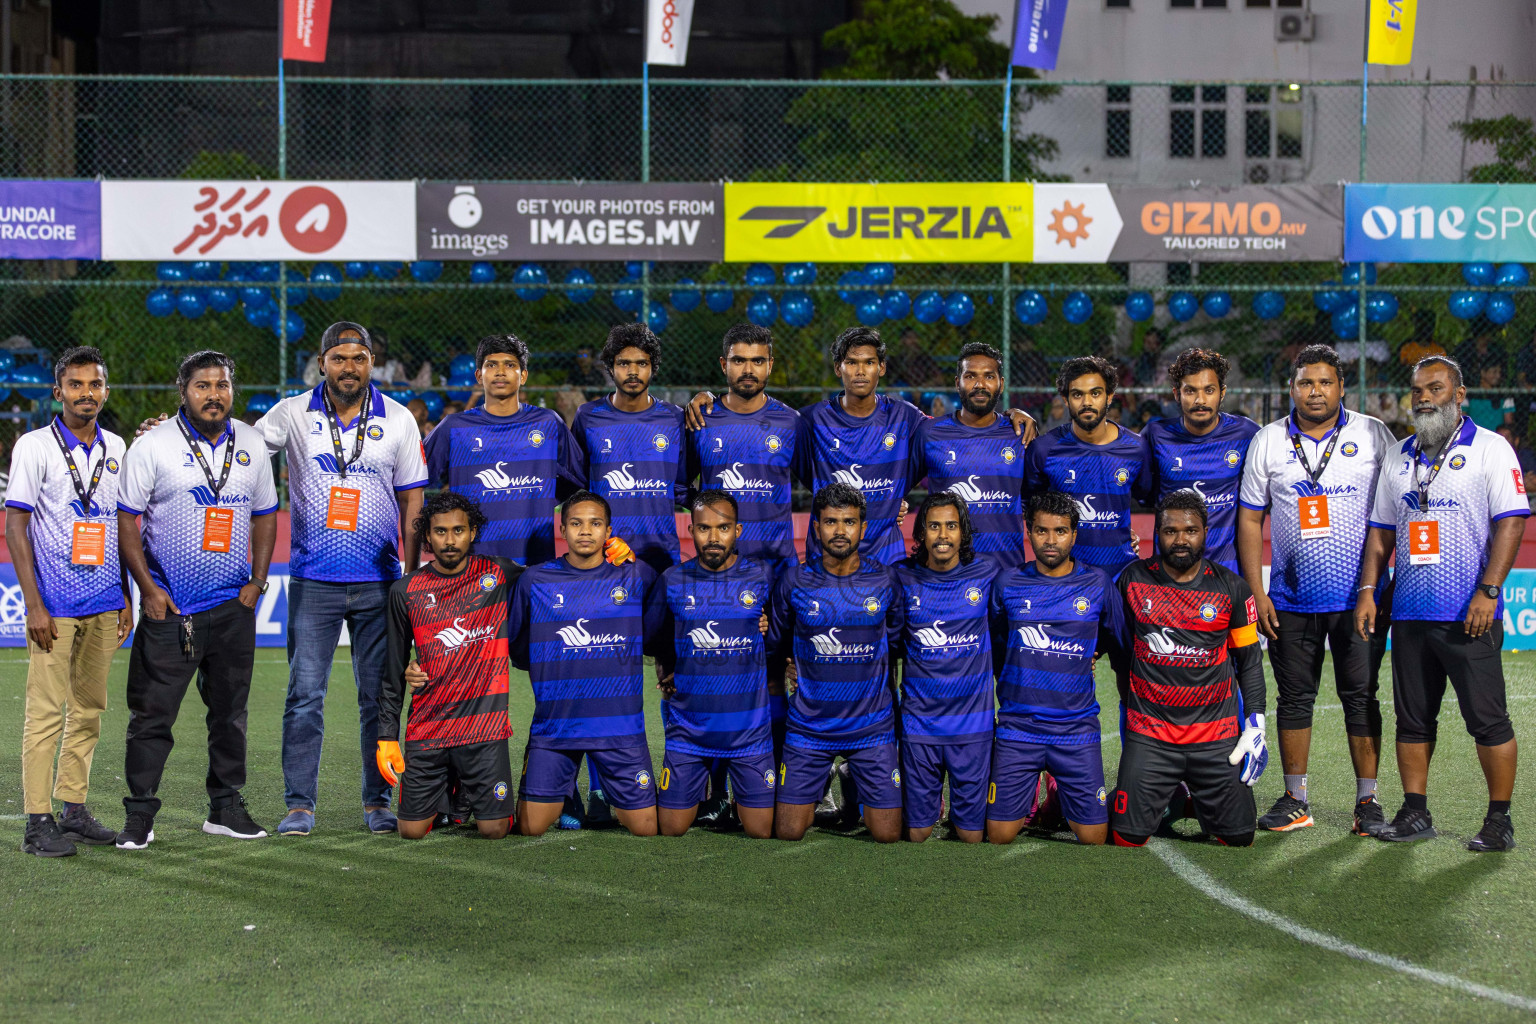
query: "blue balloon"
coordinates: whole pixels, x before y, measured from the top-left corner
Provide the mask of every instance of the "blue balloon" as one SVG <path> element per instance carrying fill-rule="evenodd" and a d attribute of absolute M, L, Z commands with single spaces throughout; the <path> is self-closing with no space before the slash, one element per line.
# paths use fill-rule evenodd
<path fill-rule="evenodd" d="M 1488 293 L 1476 291 L 1456 291 L 1451 294 L 1448 300 L 1448 308 L 1452 315 L 1462 320 L 1471 320 L 1484 310 L 1487 300 Z"/>
<path fill-rule="evenodd" d="M 473 379 L 477 368 L 474 353 L 462 352 L 454 356 L 449 364 L 448 375 L 449 379 Z"/>
<path fill-rule="evenodd" d="M 854 270 L 843 272 L 838 281 L 838 295 L 840 300 L 851 305 L 855 300 L 855 296 L 867 288 L 871 283 L 864 271 Z"/>
<path fill-rule="evenodd" d="M 864 269 L 864 273 L 869 282 L 876 285 L 888 285 L 894 282 L 894 265 L 886 262 L 868 263 Z"/>
<path fill-rule="evenodd" d="M 14 368 L 8 376 L 8 380 L 15 388 L 17 394 L 25 400 L 36 401 L 44 401 L 51 397 L 53 378 L 48 368 L 38 364 L 24 364 Z M 24 384 L 42 385 L 24 388 Z"/>
<path fill-rule="evenodd" d="M 568 285 L 576 285 L 589 286 L 596 282 L 593 276 L 586 268 L 570 268 L 563 281 Z M 589 287 L 569 288 L 565 293 L 567 298 L 574 303 L 583 304 L 591 300 L 595 294 L 595 289 Z M 487 280 L 495 280 L 495 268 L 488 264 L 476 264 L 476 266 L 485 266 L 492 276 Z"/>
<path fill-rule="evenodd" d="M 644 272 L 645 266 L 643 261 L 632 260 L 625 263 L 625 273 L 627 277 L 637 279 L 641 278 Z"/>
<path fill-rule="evenodd" d="M 1351 263 L 1346 264 L 1341 274 L 1341 281 L 1344 285 L 1355 287 L 1359 285 L 1364 267 L 1365 284 L 1374 285 L 1377 281 L 1377 270 L 1374 263 Z"/>
<path fill-rule="evenodd" d="M 368 276 L 371 271 L 371 265 L 363 261 L 348 261 L 344 263 L 344 272 L 349 279 L 356 280 L 362 279 Z"/>
<path fill-rule="evenodd" d="M 1495 275 L 1494 284 L 1500 287 L 1524 287 L 1530 283 L 1530 274 L 1527 267 L 1519 263 L 1506 263 L 1498 267 Z"/>
<path fill-rule="evenodd" d="M 910 313 L 912 304 L 910 297 L 904 290 L 894 289 L 885 294 L 883 301 L 883 310 L 885 318 L 891 320 L 902 320 Z"/>
<path fill-rule="evenodd" d="M 472 373 L 466 376 L 457 376 L 450 374 L 445 391 L 447 399 L 455 401 L 466 401 L 470 396 L 472 388 L 477 384 Z"/>
<path fill-rule="evenodd" d="M 1371 323 L 1387 323 L 1394 319 L 1399 311 L 1399 301 L 1394 294 L 1385 292 L 1373 292 L 1368 295 L 1366 306 L 1367 321 Z"/>
<path fill-rule="evenodd" d="M 884 306 L 882 300 L 876 293 L 866 291 L 854 305 L 855 316 L 862 325 L 869 326 L 876 326 L 884 320 Z"/>
<path fill-rule="evenodd" d="M 1516 313 L 1516 305 L 1513 297 L 1506 293 L 1497 292 L 1488 294 L 1483 314 L 1495 325 L 1503 325 L 1513 319 Z"/>
<path fill-rule="evenodd" d="M 945 299 L 938 291 L 928 290 L 918 294 L 913 301 L 912 314 L 919 323 L 926 324 L 933 324 L 943 318 L 945 310 Z"/>
<path fill-rule="evenodd" d="M 1208 316 L 1214 319 L 1224 318 L 1230 311 L 1232 306 L 1231 294 L 1224 291 L 1208 292 L 1202 300 L 1202 307 Z"/>
<path fill-rule="evenodd" d="M 275 306 L 271 304 L 246 305 L 244 309 L 244 317 L 249 324 L 258 328 L 269 328 L 274 324 L 277 311 Z"/>
<path fill-rule="evenodd" d="M 435 422 L 441 417 L 445 403 L 443 395 L 436 391 L 425 391 L 415 396 L 423 401 L 429 420 Z"/>
<path fill-rule="evenodd" d="M 728 286 L 722 283 L 717 283 L 706 287 L 704 294 L 704 301 L 709 310 L 716 313 L 723 313 L 728 311 L 734 306 L 734 293 Z"/>
<path fill-rule="evenodd" d="M 159 280 L 179 283 L 187 280 L 189 276 L 187 264 L 167 261 L 157 264 L 156 275 Z"/>
<path fill-rule="evenodd" d="M 1087 293 L 1080 291 L 1073 291 L 1067 295 L 1062 304 L 1062 315 L 1070 324 L 1079 325 L 1084 323 L 1092 316 L 1094 305 L 1092 299 Z"/>
<path fill-rule="evenodd" d="M 1153 314 L 1155 305 L 1153 296 L 1147 291 L 1136 291 L 1127 295 L 1124 306 L 1128 318 L 1135 322 L 1141 322 L 1150 318 Z"/>
<path fill-rule="evenodd" d="M 308 297 L 308 290 L 304 288 L 293 287 L 291 283 L 302 283 L 308 281 L 303 271 L 297 268 L 289 267 L 284 274 L 286 282 L 290 282 L 290 286 L 286 288 L 287 300 L 289 308 L 304 304 Z"/>
<path fill-rule="evenodd" d="M 443 271 L 443 262 L 435 260 L 417 260 L 410 263 L 410 271 L 413 278 L 420 282 L 429 283 L 439 279 Z"/>
<path fill-rule="evenodd" d="M 780 309 L 781 317 L 787 325 L 797 328 L 808 326 L 814 318 L 814 303 L 810 296 L 801 291 L 790 291 L 783 295 Z"/>
<path fill-rule="evenodd" d="M 783 269 L 784 282 L 789 285 L 803 286 L 815 283 L 817 272 L 814 263 L 804 262 L 786 264 Z"/>
<path fill-rule="evenodd" d="M 1462 275 L 1467 284 L 1476 287 L 1488 286 L 1495 283 L 1496 269 L 1493 263 L 1484 261 L 1466 263 L 1462 265 Z"/>
<path fill-rule="evenodd" d="M 1170 315 L 1176 322 L 1186 322 L 1192 318 L 1199 309 L 1199 302 L 1195 295 L 1186 291 L 1178 291 L 1169 295 L 1167 299 L 1167 307 Z"/>
<path fill-rule="evenodd" d="M 403 267 L 399 261 L 380 261 L 371 264 L 371 273 L 376 277 L 382 280 L 392 280 L 397 277 Z"/>
<path fill-rule="evenodd" d="M 701 304 L 703 297 L 692 278 L 683 278 L 678 281 L 677 286 L 670 294 L 670 300 L 673 307 L 681 313 L 691 312 Z"/>
<path fill-rule="evenodd" d="M 0 377 L 10 372 L 16 365 L 16 360 L 14 354 L 8 350 L 0 350 Z"/>
<path fill-rule="evenodd" d="M 1283 314 L 1286 304 L 1286 297 L 1284 293 L 1276 291 L 1265 291 L 1255 294 L 1252 303 L 1252 308 L 1255 315 L 1262 320 L 1274 320 Z"/>
<path fill-rule="evenodd" d="M 545 285 L 549 283 L 549 277 L 547 272 L 541 265 L 529 263 L 521 265 L 514 274 L 514 283 L 520 285 Z M 536 301 L 546 295 L 546 289 L 542 287 L 519 287 L 514 289 L 516 296 L 525 301 Z"/>
<path fill-rule="evenodd" d="M 394 400 L 402 405 L 407 403 L 418 397 L 415 391 L 408 387 L 401 385 L 389 384 L 384 386 L 386 394 Z"/>
<path fill-rule="evenodd" d="M 219 286 L 204 290 L 205 300 L 208 308 L 215 312 L 222 313 L 233 309 L 238 302 L 238 296 L 235 288 L 224 286 Z"/>
<path fill-rule="evenodd" d="M 755 293 L 749 300 L 747 304 L 747 319 L 757 326 L 770 327 L 777 315 L 777 305 L 771 293 Z"/>
<path fill-rule="evenodd" d="M 744 280 L 748 288 L 755 288 L 774 284 L 777 280 L 776 275 L 772 267 L 764 263 L 756 263 L 749 266 L 746 270 Z"/>
<path fill-rule="evenodd" d="M 242 283 L 250 279 L 248 269 L 245 264 L 239 263 L 231 263 L 228 270 L 223 279 L 227 282 L 232 283 Z"/>
<path fill-rule="evenodd" d="M 249 280 L 268 282 L 277 282 L 279 278 L 279 268 L 277 263 L 272 261 L 264 261 L 251 264 L 247 272 Z"/>
<path fill-rule="evenodd" d="M 303 318 L 298 313 L 291 311 L 287 315 L 286 324 L 287 328 L 286 333 L 288 341 L 296 341 L 302 338 L 306 328 L 306 324 Z M 274 325 L 274 334 L 276 330 Z"/>
<path fill-rule="evenodd" d="M 253 285 L 247 285 L 238 289 L 240 300 L 247 308 L 258 308 L 272 305 L 272 292 L 268 289 Z"/>
<path fill-rule="evenodd" d="M 169 316 L 175 312 L 177 303 L 176 295 L 171 289 L 162 287 L 150 291 L 146 298 L 146 310 L 154 317 L 161 318 Z"/>
<path fill-rule="evenodd" d="M 659 302 L 651 302 L 648 311 L 647 325 L 653 334 L 660 334 L 667 328 L 669 317 L 665 306 Z"/>
<path fill-rule="evenodd" d="M 1037 290 L 1024 290 L 1015 297 L 1013 310 L 1016 317 L 1026 326 L 1034 326 L 1044 322 L 1048 314 L 1049 306 L 1045 296 Z"/>
<path fill-rule="evenodd" d="M 214 261 L 196 261 L 187 266 L 188 274 L 192 280 L 204 281 L 218 280 L 221 275 L 221 263 Z"/>
<path fill-rule="evenodd" d="M 615 290 L 612 294 L 612 300 L 615 306 L 622 311 L 629 313 L 638 313 L 643 301 L 642 290 L 637 287 L 628 287 Z"/>
<path fill-rule="evenodd" d="M 245 408 L 246 413 L 259 416 L 264 415 L 274 407 L 278 400 L 275 394 L 267 392 L 260 392 L 249 395 Z"/>
<path fill-rule="evenodd" d="M 178 312 L 183 316 L 189 319 L 196 319 L 202 316 L 206 309 L 206 300 L 201 289 L 196 288 L 182 289 L 177 295 L 176 302 Z"/>
<path fill-rule="evenodd" d="M 340 283 L 343 279 L 343 271 L 333 263 L 321 263 L 314 266 L 310 273 L 311 293 L 318 301 L 331 302 L 339 298 L 341 293 Z"/>
<path fill-rule="evenodd" d="M 1351 294 L 1336 287 L 1337 282 L 1330 281 L 1325 283 L 1325 287 L 1313 293 L 1313 300 L 1315 308 L 1323 312 L 1331 314 L 1335 312 L 1352 301 Z"/>
<path fill-rule="evenodd" d="M 1337 338 L 1341 340 L 1358 340 L 1360 332 L 1359 312 L 1357 304 L 1349 304 L 1341 307 L 1331 315 L 1331 326 Z"/>
<path fill-rule="evenodd" d="M 494 282 L 497 278 L 497 273 L 495 267 L 492 263 L 484 261 L 476 261 L 471 265 L 470 278 L 472 283 L 485 284 Z M 567 297 L 571 293 L 567 292 Z"/>
<path fill-rule="evenodd" d="M 968 294 L 961 292 L 956 292 L 950 294 L 945 300 L 945 319 L 954 326 L 963 326 L 967 324 L 973 319 L 975 311 L 974 302 Z"/>

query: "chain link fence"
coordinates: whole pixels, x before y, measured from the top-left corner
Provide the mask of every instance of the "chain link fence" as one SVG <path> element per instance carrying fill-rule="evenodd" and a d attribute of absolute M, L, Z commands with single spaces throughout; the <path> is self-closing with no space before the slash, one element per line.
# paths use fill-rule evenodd
<path fill-rule="evenodd" d="M 1360 82 L 1017 82 L 1009 99 L 1002 81 L 899 82 L 661 81 L 650 83 L 650 135 L 643 135 L 640 81 L 429 81 L 298 78 L 287 81 L 286 128 L 279 129 L 276 79 L 13 76 L 0 79 L 0 176 L 13 177 L 411 179 L 544 181 L 725 180 L 804 181 L 1083 181 L 1170 186 L 1361 181 L 1536 181 L 1536 83 L 1423 82 L 1371 84 L 1365 105 Z M 1509 404 L 1522 435 L 1536 386 L 1536 303 L 1529 287 L 1501 289 L 1517 300 L 1509 322 L 1452 317 L 1446 300 L 1465 285 L 1458 265 L 1385 265 L 1370 286 L 1336 285 L 1360 298 L 1393 295 L 1397 315 L 1341 340 L 1313 297 L 1347 270 L 1336 263 L 1175 263 L 1094 265 L 898 265 L 890 290 L 969 295 L 976 311 L 966 324 L 920 324 L 908 314 L 882 325 L 892 352 L 890 383 L 931 409 L 946 398 L 955 353 L 968 341 L 987 341 L 1009 352 L 1014 400 L 1049 416 L 1053 368 L 1070 355 L 1096 351 L 1121 362 L 1129 382 L 1123 418 L 1134 425 L 1158 406 L 1172 353 L 1193 344 L 1220 349 L 1235 362 L 1231 404 L 1260 419 L 1283 413 L 1288 359 L 1309 341 L 1335 342 L 1352 366 L 1350 386 L 1367 408 L 1403 428 L 1402 396 L 1412 358 L 1438 347 L 1465 358 L 1486 398 Z M 625 265 L 588 265 L 592 285 L 559 285 L 574 264 L 546 264 L 552 284 L 534 294 L 511 283 L 515 265 L 495 264 L 496 281 L 473 283 L 468 263 L 448 263 L 436 280 L 416 280 L 410 269 L 379 264 L 335 287 L 309 288 L 303 265 L 287 265 L 291 328 L 284 360 L 274 329 L 249 322 L 241 302 L 224 312 L 154 317 L 145 309 L 156 269 L 143 263 L 0 263 L 0 335 L 26 362 L 75 344 L 98 344 L 112 361 L 114 414 L 121 425 L 174 404 L 174 365 L 189 350 L 215 346 L 236 355 L 247 395 L 300 385 L 321 328 L 343 318 L 381 330 L 412 389 L 453 401 L 443 373 L 485 333 L 513 330 L 531 343 L 534 399 L 565 409 L 602 390 L 601 376 L 581 354 L 599 348 L 609 324 L 634 319 L 637 293 L 666 320 L 658 387 L 679 398 L 718 382 L 718 339 L 757 293 L 782 294 L 785 283 L 746 288 L 742 265 L 653 264 L 643 281 Z M 855 315 L 836 287 L 847 266 L 821 265 L 809 292 L 817 309 L 808 327 L 774 323 L 778 356 L 772 386 L 790 401 L 809 401 L 836 385 L 825 351 Z M 1171 322 L 1166 297 L 1178 291 L 1230 297 L 1230 312 Z M 1026 328 L 1011 312 L 1024 289 L 1041 291 L 1052 310 L 1044 323 Z M 1123 308 L 1131 291 L 1151 291 L 1159 304 L 1152 321 L 1133 323 Z M 1094 312 L 1079 325 L 1062 318 L 1061 301 L 1074 290 L 1091 296 Z M 732 302 L 722 310 L 689 301 L 702 283 L 729 284 Z M 1260 320 L 1250 305 L 1261 291 L 1285 296 L 1280 317 Z M 17 390 L 2 402 L 18 422 L 43 408 Z M 178 285 L 208 293 L 218 280 Z"/>

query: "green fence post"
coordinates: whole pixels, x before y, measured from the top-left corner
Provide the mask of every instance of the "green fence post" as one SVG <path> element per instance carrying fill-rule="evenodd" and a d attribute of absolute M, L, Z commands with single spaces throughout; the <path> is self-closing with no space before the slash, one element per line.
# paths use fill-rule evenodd
<path fill-rule="evenodd" d="M 1001 341 L 1003 388 L 1003 408 L 1009 408 L 1008 399 L 1011 382 L 1011 314 L 1010 291 L 1011 263 L 1005 260 L 1001 266 Z M 1005 184 L 1011 181 L 1011 99 L 1013 76 L 1013 68 L 1011 63 L 1006 73 L 1002 121 L 1002 179 Z"/>

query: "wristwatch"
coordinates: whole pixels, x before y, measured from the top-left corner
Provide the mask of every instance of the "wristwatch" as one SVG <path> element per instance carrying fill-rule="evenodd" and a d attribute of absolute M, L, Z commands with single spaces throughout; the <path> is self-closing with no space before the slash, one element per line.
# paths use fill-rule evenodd
<path fill-rule="evenodd" d="M 1490 584 L 1479 584 L 1478 589 L 1483 595 L 1493 600 L 1499 600 L 1502 591 L 1498 585 Z"/>
<path fill-rule="evenodd" d="M 249 582 L 257 585 L 259 589 L 259 593 L 263 595 L 267 593 L 270 584 L 269 580 L 258 578 L 253 575 L 249 578 Z"/>

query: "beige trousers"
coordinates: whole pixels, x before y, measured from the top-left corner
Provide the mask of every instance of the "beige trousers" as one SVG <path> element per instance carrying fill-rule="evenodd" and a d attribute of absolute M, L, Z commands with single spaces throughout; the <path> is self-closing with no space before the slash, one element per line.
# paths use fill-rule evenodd
<path fill-rule="evenodd" d="M 54 618 L 58 636 L 51 652 L 45 652 L 29 639 L 22 760 L 24 804 L 27 814 L 51 813 L 53 797 L 62 802 L 85 803 L 91 765 L 100 730 L 100 715 L 106 708 L 108 672 L 118 643 L 116 610 L 80 618 Z"/>

